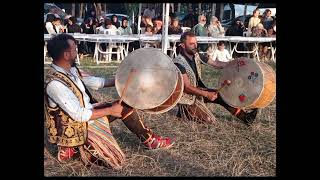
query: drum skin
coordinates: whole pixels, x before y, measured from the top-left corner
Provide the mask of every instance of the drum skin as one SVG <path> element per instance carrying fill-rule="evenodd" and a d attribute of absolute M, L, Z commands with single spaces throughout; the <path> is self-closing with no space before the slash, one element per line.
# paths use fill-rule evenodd
<path fill-rule="evenodd" d="M 226 86 L 219 92 L 222 98 L 228 105 L 239 108 L 263 108 L 269 105 L 273 100 L 276 94 L 276 77 L 275 73 L 271 67 L 265 63 L 257 62 L 253 59 L 250 59 L 242 57 L 230 62 L 222 71 L 219 81 L 219 87 L 226 80 L 230 80 L 231 84 Z"/>
<path fill-rule="evenodd" d="M 159 106 L 155 108 L 151 109 L 143 110 L 151 114 L 159 114 L 164 113 L 170 110 L 178 103 L 181 98 L 183 94 L 184 86 L 183 78 L 181 73 L 177 67 L 177 73 L 179 74 L 178 78 L 178 82 L 174 92 L 172 94 L 169 99 Z"/>
<path fill-rule="evenodd" d="M 134 108 L 142 110 L 155 108 L 167 101 L 174 92 L 178 82 L 178 75 L 175 64 L 172 61 L 172 59 L 160 50 L 153 48 L 142 48 L 136 50 L 131 53 L 122 61 L 117 70 L 115 78 L 115 85 L 119 96 L 121 96 L 122 91 L 124 88 L 128 78 L 129 74 L 132 76 L 125 92 L 123 96 L 123 101 L 130 106 Z M 135 72 L 130 73 L 132 69 Z"/>

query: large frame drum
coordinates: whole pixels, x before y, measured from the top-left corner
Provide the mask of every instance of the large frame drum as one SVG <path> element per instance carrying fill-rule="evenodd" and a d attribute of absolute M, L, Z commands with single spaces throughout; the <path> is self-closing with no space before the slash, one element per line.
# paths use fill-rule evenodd
<path fill-rule="evenodd" d="M 183 93 L 183 83 L 182 76 L 180 72 L 172 61 L 172 59 L 160 50 L 153 48 L 142 48 L 134 51 L 127 56 L 121 63 L 116 73 L 115 82 L 116 89 L 120 97 L 126 84 L 128 85 L 123 96 L 123 101 L 130 106 L 137 109 L 146 111 L 146 112 L 155 114 L 164 113 L 174 107 L 180 99 Z M 129 75 L 131 76 L 130 81 L 127 81 Z M 132 74 L 130 70 L 134 70 Z"/>
<path fill-rule="evenodd" d="M 231 84 L 226 86 L 219 92 L 222 98 L 225 102 L 231 106 L 239 108 L 263 108 L 269 105 L 273 100 L 276 94 L 276 77 L 275 73 L 271 67 L 265 63 L 257 62 L 255 60 L 242 57 L 231 62 L 222 70 L 222 74 L 219 80 L 220 86 L 226 80 L 231 80 Z"/>
<path fill-rule="evenodd" d="M 177 70 L 178 76 L 178 82 L 174 91 L 168 99 L 162 104 L 155 108 L 143 110 L 146 112 L 153 114 L 160 114 L 168 111 L 174 107 L 179 101 L 181 98 L 183 94 L 184 86 L 183 78 L 181 73 L 178 68 Z"/>

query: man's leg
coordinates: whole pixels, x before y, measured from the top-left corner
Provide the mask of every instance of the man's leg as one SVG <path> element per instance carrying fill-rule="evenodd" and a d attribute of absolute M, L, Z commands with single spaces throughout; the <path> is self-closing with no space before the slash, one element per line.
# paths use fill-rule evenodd
<path fill-rule="evenodd" d="M 122 114 L 122 118 L 121 118 L 123 122 L 130 131 L 137 135 L 137 136 L 144 145 L 149 149 L 167 148 L 171 147 L 174 143 L 170 138 L 166 137 L 162 137 L 157 135 L 150 129 L 146 127 L 143 121 L 135 110 L 129 106 L 123 103 L 122 103 L 124 107 Z M 117 119 L 117 118 L 110 116 L 108 118 L 110 123 L 115 120 Z"/>
<path fill-rule="evenodd" d="M 200 123 L 215 123 L 216 119 L 214 115 L 212 113 L 204 103 L 198 100 L 196 100 L 194 104 L 190 105 L 178 104 L 178 110 L 177 117 L 184 119 L 186 119 L 190 121 L 194 121 Z"/>

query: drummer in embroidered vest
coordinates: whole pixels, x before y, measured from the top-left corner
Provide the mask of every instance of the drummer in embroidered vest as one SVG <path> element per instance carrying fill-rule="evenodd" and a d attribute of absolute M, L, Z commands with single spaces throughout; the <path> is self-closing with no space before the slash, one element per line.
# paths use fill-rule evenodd
<path fill-rule="evenodd" d="M 86 164 L 96 163 L 118 169 L 122 167 L 125 161 L 125 156 L 111 132 L 109 123 L 120 118 L 129 130 L 138 136 L 147 149 L 169 148 L 174 144 L 170 138 L 158 136 L 148 128 L 144 124 L 142 120 L 134 109 L 123 103 L 116 101 L 112 103 L 104 102 L 98 103 L 91 95 L 87 87 L 95 90 L 105 87 L 111 87 L 115 85 L 114 78 L 108 79 L 92 76 L 85 72 L 78 69 L 75 65 L 75 59 L 77 55 L 76 46 L 76 41 L 72 36 L 65 34 L 60 34 L 49 40 L 47 44 L 48 54 L 54 59 L 50 69 L 47 74 L 44 86 L 45 118 L 46 128 L 49 142 L 57 145 L 58 149 L 58 159 L 61 163 L 72 159 L 76 155 L 80 155 L 81 160 Z"/>
<path fill-rule="evenodd" d="M 216 93 L 217 89 L 211 89 L 206 87 L 202 80 L 201 73 L 201 63 L 205 63 L 214 68 L 220 69 L 227 65 L 229 62 L 214 61 L 207 56 L 197 54 L 197 40 L 195 34 L 192 32 L 186 32 L 181 35 L 180 42 L 181 42 L 180 46 L 181 50 L 178 56 L 173 60 L 176 66 L 178 67 L 182 74 L 184 83 L 184 93 L 178 104 L 179 110 L 177 116 L 182 118 L 199 122 L 213 123 L 216 121 L 214 116 L 208 108 L 205 103 L 214 103 L 222 105 L 226 109 L 231 113 L 248 125 L 252 123 L 256 117 L 258 109 L 251 109 L 247 111 L 232 107 L 225 103 L 219 94 Z"/>

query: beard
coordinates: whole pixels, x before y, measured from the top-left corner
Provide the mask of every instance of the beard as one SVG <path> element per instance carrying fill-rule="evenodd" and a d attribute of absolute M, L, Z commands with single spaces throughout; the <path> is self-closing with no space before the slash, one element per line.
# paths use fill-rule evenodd
<path fill-rule="evenodd" d="M 185 50 L 188 54 L 193 55 L 197 53 L 197 48 L 191 49 L 193 48 L 185 48 Z"/>
<path fill-rule="evenodd" d="M 70 63 L 71 67 L 75 67 L 76 65 L 76 58 L 75 58 L 71 60 Z"/>

